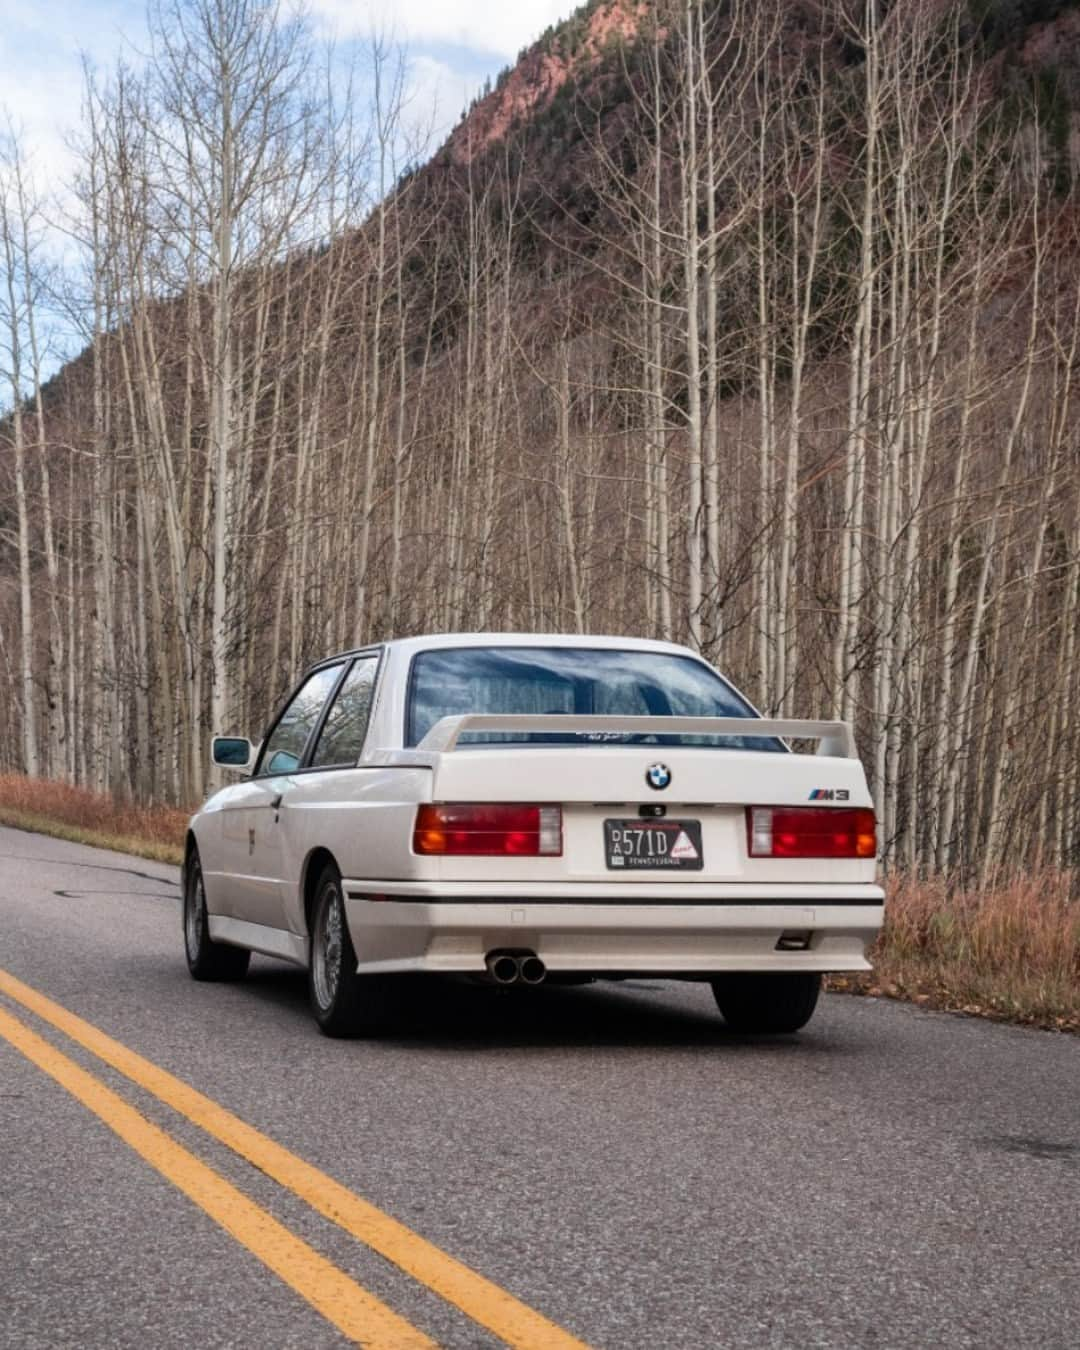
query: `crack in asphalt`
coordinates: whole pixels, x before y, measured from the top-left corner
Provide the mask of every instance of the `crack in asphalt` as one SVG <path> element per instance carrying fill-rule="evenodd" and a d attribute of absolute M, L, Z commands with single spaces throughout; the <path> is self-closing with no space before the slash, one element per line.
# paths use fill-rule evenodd
<path fill-rule="evenodd" d="M 151 893 L 128 890 L 119 890 L 111 888 L 100 890 L 68 890 L 61 888 L 52 890 L 52 895 L 63 898 L 79 899 L 97 895 L 119 896 L 123 895 L 134 896 L 141 899 L 152 899 L 165 901 L 172 903 L 178 898 L 174 895 L 156 895 Z"/>
<path fill-rule="evenodd" d="M 4 856 L 17 860 L 71 867 L 80 871 L 87 870 L 100 870 L 119 873 L 150 881 L 156 884 L 169 885 L 180 889 L 180 882 L 140 871 L 136 869 L 112 865 L 84 863 L 66 863 L 62 859 L 37 857 L 30 855 L 8 854 Z"/>
<path fill-rule="evenodd" d="M 1036 1159 L 1074 1163 L 1080 1153 L 1080 1143 L 1052 1141 L 1038 1136 L 1014 1135 L 994 1136 L 987 1140 L 991 1146 L 1006 1152 L 1019 1154 Z"/>

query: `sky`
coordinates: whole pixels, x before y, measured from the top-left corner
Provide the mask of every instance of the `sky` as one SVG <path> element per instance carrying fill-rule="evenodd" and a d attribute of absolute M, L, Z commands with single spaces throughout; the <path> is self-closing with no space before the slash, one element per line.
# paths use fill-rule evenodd
<path fill-rule="evenodd" d="M 321 37 L 331 38 L 346 51 L 351 43 L 362 44 L 375 29 L 408 48 L 410 112 L 416 125 L 432 124 L 437 136 L 449 130 L 488 76 L 493 77 L 549 25 L 575 10 L 577 0 L 307 0 L 307 8 Z M 0 0 L 0 109 L 21 132 L 40 179 L 56 184 L 68 167 L 67 137 L 79 121 L 82 56 L 105 72 L 121 57 L 137 68 L 147 45 L 145 0 Z"/>

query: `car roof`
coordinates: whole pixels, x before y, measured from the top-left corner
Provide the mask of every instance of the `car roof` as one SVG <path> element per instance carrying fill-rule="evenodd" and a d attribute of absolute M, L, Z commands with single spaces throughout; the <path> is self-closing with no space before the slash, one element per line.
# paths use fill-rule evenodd
<path fill-rule="evenodd" d="M 439 649 L 501 646 L 508 647 L 547 647 L 554 646 L 585 649 L 631 650 L 697 656 L 690 648 L 672 642 L 629 636 L 585 634 L 482 632 L 457 632 L 396 638 L 329 655 L 313 663 L 309 669 L 339 660 L 361 651 L 386 650 L 407 658 L 420 651 Z"/>

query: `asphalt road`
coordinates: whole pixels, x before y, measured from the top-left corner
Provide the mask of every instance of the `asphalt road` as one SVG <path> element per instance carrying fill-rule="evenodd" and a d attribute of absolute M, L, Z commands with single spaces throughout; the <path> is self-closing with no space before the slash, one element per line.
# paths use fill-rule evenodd
<path fill-rule="evenodd" d="M 13 976 L 211 1099 L 581 1341 L 596 1347 L 1075 1347 L 1080 1345 L 1080 1040 L 943 1015 L 880 1001 L 828 996 L 804 1033 L 767 1042 L 725 1032 L 706 987 L 646 982 L 517 992 L 437 984 L 424 992 L 399 1034 L 380 1043 L 326 1041 L 308 1016 L 303 974 L 259 959 L 242 985 L 195 985 L 184 968 L 176 869 L 0 828 L 0 975 Z M 362 1289 L 443 1347 L 501 1345 L 463 1311 L 312 1209 L 306 1201 L 32 1011 L 7 983 L 0 1020 L 0 1346 L 334 1346 L 348 1343 L 338 1327 L 78 1099 L 12 1042 L 11 1016 L 87 1071 Z"/>

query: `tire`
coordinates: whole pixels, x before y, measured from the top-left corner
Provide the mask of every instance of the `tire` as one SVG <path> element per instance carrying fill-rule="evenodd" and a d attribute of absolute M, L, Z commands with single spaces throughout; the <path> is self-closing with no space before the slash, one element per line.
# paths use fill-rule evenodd
<path fill-rule="evenodd" d="M 373 1036 L 386 1029 L 391 1022 L 393 977 L 356 974 L 357 959 L 346 921 L 340 874 L 331 863 L 320 874 L 311 916 L 308 973 L 309 997 L 313 1014 L 320 1030 L 329 1037 Z"/>
<path fill-rule="evenodd" d="M 186 958 L 189 971 L 194 979 L 202 981 L 230 981 L 242 979 L 247 971 L 251 955 L 250 950 L 213 942 L 209 936 L 208 914 L 198 849 L 192 847 L 184 870 L 183 925 Z"/>
<path fill-rule="evenodd" d="M 778 1034 L 795 1032 L 805 1026 L 815 1010 L 821 986 L 821 975 L 817 973 L 791 972 L 765 973 L 740 973 L 717 976 L 711 982 L 714 997 L 724 1020 L 732 1030 L 745 1033 Z"/>

